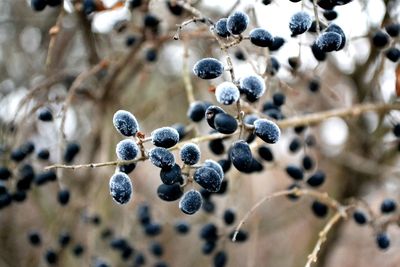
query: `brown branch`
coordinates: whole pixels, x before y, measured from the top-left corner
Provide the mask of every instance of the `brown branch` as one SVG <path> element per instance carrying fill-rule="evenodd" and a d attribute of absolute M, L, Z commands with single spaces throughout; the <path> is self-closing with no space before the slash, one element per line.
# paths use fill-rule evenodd
<path fill-rule="evenodd" d="M 252 214 L 265 202 L 277 197 L 283 196 L 287 196 L 293 194 L 297 196 L 307 195 L 313 197 L 337 211 L 342 217 L 346 216 L 345 210 L 345 206 L 341 205 L 339 202 L 332 198 L 326 193 L 322 193 L 314 190 L 294 188 L 295 189 L 281 191 L 265 196 L 256 203 L 252 207 L 245 215 L 240 221 L 238 225 L 235 230 L 232 240 L 235 243 L 237 235 L 241 228 Z"/>
<path fill-rule="evenodd" d="M 340 212 L 336 212 L 334 216 L 330 219 L 322 230 L 319 234 L 319 238 L 312 252 L 308 257 L 308 260 L 305 266 L 306 267 L 311 267 L 311 264 L 317 262 L 317 257 L 318 253 L 320 250 L 322 245 L 327 239 L 327 235 L 328 233 L 335 224 L 339 222 L 339 220 L 344 217 L 343 216 Z"/>

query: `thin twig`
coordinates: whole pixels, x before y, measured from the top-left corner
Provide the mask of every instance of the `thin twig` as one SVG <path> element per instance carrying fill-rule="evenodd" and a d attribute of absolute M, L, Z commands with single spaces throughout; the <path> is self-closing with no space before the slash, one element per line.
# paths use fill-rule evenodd
<path fill-rule="evenodd" d="M 320 23 L 319 19 L 318 10 L 317 0 L 313 0 L 313 7 L 314 13 L 316 24 L 316 31 L 319 36 L 320 33 Z"/>
<path fill-rule="evenodd" d="M 319 251 L 320 251 L 322 244 L 326 241 L 328 232 L 329 232 L 334 225 L 342 218 L 343 218 L 342 214 L 340 212 L 336 212 L 334 216 L 330 219 L 322 230 L 319 234 L 319 238 L 311 254 L 308 256 L 308 260 L 305 266 L 306 267 L 311 267 L 311 264 L 317 262 L 317 256 Z"/>
<path fill-rule="evenodd" d="M 184 45 L 184 49 L 183 64 L 182 68 L 183 68 L 182 72 L 184 85 L 189 105 L 195 101 L 193 90 L 193 86 L 191 81 L 189 69 L 188 65 L 189 53 L 189 49 L 187 44 L 185 40 Z"/>
<path fill-rule="evenodd" d="M 343 211 L 346 209 L 339 202 L 332 198 L 326 193 L 322 193 L 314 190 L 306 189 L 292 188 L 294 189 L 276 192 L 272 194 L 265 196 L 256 203 L 252 207 L 245 215 L 239 223 L 235 230 L 232 240 L 234 242 L 236 241 L 236 237 L 240 230 L 243 225 L 254 212 L 265 202 L 277 197 L 290 195 L 293 194 L 297 196 L 307 195 L 313 197 L 317 199 L 321 202 L 327 205 L 338 212 L 342 217 L 347 216 Z"/>

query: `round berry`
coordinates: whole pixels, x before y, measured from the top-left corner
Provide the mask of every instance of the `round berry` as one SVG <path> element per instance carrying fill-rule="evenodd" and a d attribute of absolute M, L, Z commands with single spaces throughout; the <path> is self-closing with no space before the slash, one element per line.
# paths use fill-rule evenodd
<path fill-rule="evenodd" d="M 63 206 L 67 205 L 69 201 L 70 197 L 70 191 L 67 189 L 63 189 L 58 192 L 58 202 Z"/>
<path fill-rule="evenodd" d="M 109 187 L 110 193 L 115 201 L 119 204 L 124 204 L 128 203 L 131 198 L 132 192 L 132 184 L 130 179 L 129 176 L 122 172 L 116 172 L 111 178 L 109 182 Z"/>
<path fill-rule="evenodd" d="M 149 151 L 149 158 L 153 165 L 160 168 L 164 169 L 168 169 L 172 168 L 175 164 L 175 158 L 173 154 L 171 152 L 164 148 L 160 147 L 155 147 Z"/>
<path fill-rule="evenodd" d="M 315 187 L 317 187 L 323 184 L 325 180 L 325 174 L 324 172 L 319 170 L 320 171 L 317 171 L 312 175 L 308 178 L 307 182 L 310 186 Z"/>
<path fill-rule="evenodd" d="M 314 57 L 317 61 L 324 61 L 326 58 L 326 53 L 321 50 L 318 45 L 314 42 L 312 46 L 311 47 L 312 52 Z"/>
<path fill-rule="evenodd" d="M 31 0 L 31 6 L 34 11 L 41 11 L 45 9 L 46 5 L 47 5 L 45 0 Z"/>
<path fill-rule="evenodd" d="M 394 47 L 391 48 L 390 48 L 385 52 L 385 56 L 391 61 L 396 63 L 400 58 L 400 50 L 398 48 Z"/>
<path fill-rule="evenodd" d="M 216 89 L 215 93 L 217 101 L 221 104 L 226 105 L 230 105 L 238 101 L 240 97 L 240 93 L 239 90 L 236 85 L 231 82 L 223 82 L 216 87 Z"/>
<path fill-rule="evenodd" d="M 311 27 L 312 21 L 312 20 L 309 14 L 303 11 L 302 11 L 295 13 L 291 18 L 289 24 L 289 28 L 292 33 L 292 36 L 296 36 L 305 32 Z"/>
<path fill-rule="evenodd" d="M 233 35 L 238 35 L 244 32 L 246 29 L 249 23 L 249 19 L 248 15 L 243 12 L 239 11 L 236 11 L 228 17 L 227 22 L 227 30 Z"/>
<path fill-rule="evenodd" d="M 50 156 L 50 153 L 48 149 L 42 149 L 37 153 L 37 157 L 42 160 L 48 160 Z"/>
<path fill-rule="evenodd" d="M 217 162 L 211 159 L 208 159 L 204 161 L 203 166 L 206 167 L 214 169 L 219 175 L 221 180 L 223 180 L 224 176 L 224 173 L 222 168 L 220 164 Z"/>
<path fill-rule="evenodd" d="M 200 151 L 199 146 L 193 143 L 187 143 L 181 148 L 180 153 L 181 159 L 185 164 L 189 165 L 193 165 L 199 162 L 201 156 L 201 152 Z"/>
<path fill-rule="evenodd" d="M 225 38 L 230 36 L 230 33 L 227 28 L 227 18 L 222 18 L 218 20 L 215 25 L 214 28 L 215 33 L 219 36 Z"/>
<path fill-rule="evenodd" d="M 161 181 L 165 184 L 170 185 L 181 181 L 182 180 L 181 167 L 180 169 L 179 165 L 176 164 L 170 169 L 161 169 L 160 174 Z"/>
<path fill-rule="evenodd" d="M 386 46 L 389 42 L 389 36 L 385 33 L 382 31 L 379 31 L 375 32 L 372 38 L 372 41 L 375 47 L 380 48 L 382 48 Z"/>
<path fill-rule="evenodd" d="M 386 32 L 392 37 L 397 37 L 400 33 L 400 23 L 392 23 L 385 26 L 385 28 Z"/>
<path fill-rule="evenodd" d="M 341 35 L 335 32 L 323 32 L 317 39 L 315 43 L 319 48 L 322 51 L 326 53 L 326 52 L 330 52 L 339 50 L 340 47 L 342 42 L 342 38 Z"/>
<path fill-rule="evenodd" d="M 58 259 L 58 255 L 57 254 L 54 250 L 50 249 L 49 248 L 46 252 L 45 250 L 45 254 L 44 256 L 47 263 L 52 265 L 53 264 L 57 263 Z"/>
<path fill-rule="evenodd" d="M 123 110 L 119 110 L 114 114 L 113 119 L 113 124 L 117 131 L 121 134 L 128 137 L 135 136 L 135 135 L 139 130 L 139 126 L 137 121 L 135 117 L 130 112 Z"/>
<path fill-rule="evenodd" d="M 185 221 L 180 221 L 175 224 L 175 229 L 178 233 L 183 234 L 185 234 L 189 232 L 190 230 L 190 225 Z"/>
<path fill-rule="evenodd" d="M 356 223 L 360 225 L 363 225 L 367 223 L 367 219 L 364 213 L 358 210 L 355 210 L 353 214 L 353 218 Z"/>
<path fill-rule="evenodd" d="M 270 47 L 272 46 L 274 41 L 274 37 L 266 30 L 261 28 L 256 28 L 249 32 L 249 34 L 250 42 L 255 45 L 261 47 Z"/>
<path fill-rule="evenodd" d="M 390 239 L 388 235 L 386 233 L 382 232 L 383 233 L 379 233 L 376 237 L 376 242 L 379 248 L 383 250 L 389 248 L 390 244 Z"/>
<path fill-rule="evenodd" d="M 126 139 L 119 142 L 116 147 L 116 153 L 119 160 L 131 160 L 135 159 L 139 152 L 139 149 L 135 141 L 130 139 Z"/>
<path fill-rule="evenodd" d="M 294 165 L 288 165 L 285 169 L 287 174 L 293 179 L 296 180 L 302 180 L 304 176 L 303 170 L 300 168 Z"/>
<path fill-rule="evenodd" d="M 272 152 L 271 149 L 265 146 L 260 146 L 258 150 L 258 153 L 260 157 L 266 161 L 270 162 L 274 160 L 274 157 Z"/>
<path fill-rule="evenodd" d="M 201 167 L 197 169 L 196 170 L 194 174 L 194 180 L 201 186 L 205 189 L 211 192 L 217 192 L 221 187 L 222 179 L 220 175 L 217 171 L 212 168 L 208 167 Z"/>
<path fill-rule="evenodd" d="M 39 233 L 40 232 L 34 231 L 32 231 L 28 233 L 28 239 L 31 245 L 36 246 L 40 246 L 41 244 L 41 237 Z"/>
<path fill-rule="evenodd" d="M 179 203 L 179 207 L 181 211 L 187 214 L 191 215 L 195 213 L 201 208 L 203 201 L 201 194 L 197 191 L 193 189 L 184 194 Z"/>
<path fill-rule="evenodd" d="M 279 141 L 281 132 L 278 126 L 274 122 L 267 119 L 259 119 L 254 122 L 254 126 L 255 128 L 254 130 L 256 135 L 260 138 L 267 143 L 272 144 L 273 144 Z"/>
<path fill-rule="evenodd" d="M 234 211 L 230 209 L 229 209 L 225 210 L 225 211 L 223 215 L 223 218 L 226 225 L 230 225 L 234 223 L 235 219 L 236 216 Z"/>
<path fill-rule="evenodd" d="M 312 204 L 312 208 L 311 206 L 313 212 L 317 217 L 322 218 L 326 216 L 328 212 L 328 206 L 325 204 L 318 201 L 314 201 Z"/>
<path fill-rule="evenodd" d="M 277 36 L 276 35 L 273 39 L 273 43 L 269 46 L 270 51 L 277 51 L 284 45 L 285 41 L 286 40 L 281 37 Z"/>
<path fill-rule="evenodd" d="M 247 99 L 251 102 L 253 102 L 260 98 L 265 92 L 266 88 L 265 83 L 262 77 L 258 75 L 250 75 L 240 79 L 240 92 L 246 95 Z"/>
<path fill-rule="evenodd" d="M 215 129 L 219 132 L 225 134 L 232 134 L 237 130 L 238 126 L 237 120 L 233 117 L 230 115 L 226 113 L 220 113 L 215 116 L 214 123 Z"/>
<path fill-rule="evenodd" d="M 193 71 L 195 75 L 202 79 L 213 79 L 218 77 L 222 75 L 224 68 L 223 63 L 218 60 L 214 58 L 203 58 L 196 63 L 193 68 Z"/>
<path fill-rule="evenodd" d="M 206 109 L 207 109 L 206 105 L 202 102 L 200 101 L 196 101 L 191 103 L 188 110 L 187 115 L 192 121 L 197 122 L 201 121 L 204 118 Z"/>
<path fill-rule="evenodd" d="M 215 117 L 216 115 L 221 113 L 225 113 L 225 111 L 221 108 L 217 106 L 212 106 L 214 105 L 210 106 L 209 106 L 205 112 L 205 115 L 207 122 L 211 128 L 215 129 L 214 120 L 215 122 Z"/>
<path fill-rule="evenodd" d="M 183 193 L 179 183 L 175 183 L 175 184 L 168 185 L 166 184 L 162 184 L 158 187 L 157 192 L 158 197 L 163 200 L 169 202 L 178 200 L 182 195 Z"/>
<path fill-rule="evenodd" d="M 12 174 L 8 168 L 0 166 L 0 180 L 8 180 L 12 175 Z"/>
<path fill-rule="evenodd" d="M 232 163 L 236 169 L 240 171 L 244 171 L 249 170 L 252 165 L 253 158 L 252 155 L 250 147 L 246 142 L 242 140 L 237 140 L 239 141 L 234 142 L 231 148 L 230 152 L 230 156 Z"/>
<path fill-rule="evenodd" d="M 53 120 L 53 116 L 51 110 L 49 108 L 45 107 L 43 108 L 41 108 L 38 112 L 38 119 L 45 122 L 48 122 Z"/>
<path fill-rule="evenodd" d="M 163 127 L 155 130 L 151 133 L 152 141 L 152 143 L 156 146 L 160 147 L 169 148 L 173 146 L 179 142 L 179 135 L 178 131 L 174 128 L 170 127 Z"/>
<path fill-rule="evenodd" d="M 80 152 L 80 146 L 78 143 L 72 142 L 70 143 L 68 143 L 64 152 L 64 156 L 63 157 L 65 162 L 67 163 L 71 163 L 79 152 Z"/>
<path fill-rule="evenodd" d="M 382 213 L 390 213 L 395 211 L 397 207 L 395 200 L 391 199 L 385 199 L 382 203 L 380 208 Z"/>

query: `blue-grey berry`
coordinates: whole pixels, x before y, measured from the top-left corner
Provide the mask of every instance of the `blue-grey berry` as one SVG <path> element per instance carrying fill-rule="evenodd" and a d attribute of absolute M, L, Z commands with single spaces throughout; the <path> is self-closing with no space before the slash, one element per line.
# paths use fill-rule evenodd
<path fill-rule="evenodd" d="M 217 35 L 225 38 L 230 36 L 230 33 L 227 28 L 227 18 L 221 18 L 215 23 L 214 30 Z"/>
<path fill-rule="evenodd" d="M 125 136 L 135 136 L 135 135 L 139 130 L 139 126 L 137 121 L 135 117 L 130 112 L 123 110 L 119 110 L 114 114 L 113 119 L 113 123 L 118 132 Z"/>
<path fill-rule="evenodd" d="M 216 87 L 215 95 L 217 100 L 220 104 L 226 105 L 230 105 L 238 101 L 240 97 L 240 93 L 239 90 L 236 85 L 231 82 L 223 82 Z"/>
<path fill-rule="evenodd" d="M 196 170 L 194 174 L 194 180 L 201 186 L 205 189 L 211 192 L 216 192 L 221 188 L 222 180 L 220 175 L 217 171 L 212 168 L 208 167 L 203 167 L 196 169 Z"/>
<path fill-rule="evenodd" d="M 193 143 L 187 143 L 181 148 L 180 153 L 181 160 L 186 164 L 189 165 L 193 165 L 199 162 L 201 156 L 201 152 L 200 151 L 199 146 Z"/>
<path fill-rule="evenodd" d="M 239 140 L 235 142 L 232 145 L 230 152 L 230 156 L 232 163 L 238 171 L 244 172 L 248 171 L 252 167 L 253 159 L 250 147 L 249 146 L 244 140 Z"/>
<path fill-rule="evenodd" d="M 340 50 L 343 49 L 346 43 L 346 36 L 342 28 L 337 25 L 333 23 L 332 23 L 326 28 L 325 32 L 334 32 L 340 35 L 341 37 L 341 43 L 338 49 L 336 50 Z"/>
<path fill-rule="evenodd" d="M 187 116 L 194 122 L 198 122 L 202 120 L 204 118 L 205 114 L 207 108 L 205 103 L 201 101 L 194 101 L 196 102 L 192 102 L 189 107 L 187 112 Z"/>
<path fill-rule="evenodd" d="M 186 214 L 191 215 L 195 213 L 201 208 L 203 201 L 201 194 L 196 190 L 192 189 L 184 194 L 179 203 L 179 207 L 183 213 L 184 212 Z"/>
<path fill-rule="evenodd" d="M 179 142 L 179 135 L 178 131 L 174 128 L 170 127 L 163 127 L 155 130 L 151 133 L 152 141 L 152 143 L 156 146 L 160 147 L 169 148 L 173 146 Z"/>
<path fill-rule="evenodd" d="M 218 60 L 214 58 L 203 58 L 196 63 L 193 68 L 193 71 L 195 75 L 202 79 L 213 79 L 218 77 L 222 75 L 224 68 L 223 63 Z"/>
<path fill-rule="evenodd" d="M 312 20 L 309 14 L 303 11 L 302 11 L 295 13 L 291 18 L 289 23 L 289 27 L 292 33 L 292 36 L 296 36 L 305 32 L 310 28 L 312 24 Z"/>
<path fill-rule="evenodd" d="M 224 172 L 220 164 L 217 162 L 211 159 L 207 159 L 206 161 L 205 159 L 203 166 L 206 167 L 214 169 L 220 175 L 220 179 L 223 180 L 224 176 Z"/>
<path fill-rule="evenodd" d="M 109 185 L 110 193 L 115 201 L 119 204 L 125 204 L 131 199 L 132 191 L 132 184 L 130 179 L 129 176 L 124 173 L 120 172 L 116 172 L 111 178 L 109 182 Z"/>
<path fill-rule="evenodd" d="M 262 77 L 258 75 L 250 75 L 240 79 L 240 92 L 246 95 L 247 99 L 251 102 L 253 102 L 260 98 L 265 92 L 266 88 L 265 83 Z"/>
<path fill-rule="evenodd" d="M 135 159 L 139 152 L 139 149 L 135 141 L 130 139 L 126 139 L 119 142 L 116 147 L 116 152 L 118 159 L 123 160 L 131 160 Z"/>
<path fill-rule="evenodd" d="M 175 164 L 175 158 L 173 154 L 171 152 L 164 148 L 160 147 L 155 147 L 149 151 L 149 158 L 153 165 L 160 168 L 164 169 L 168 169 L 172 168 Z"/>
<path fill-rule="evenodd" d="M 251 43 L 257 46 L 262 47 L 270 47 L 272 46 L 274 42 L 274 38 L 267 30 L 260 28 L 256 28 L 251 31 L 250 31 L 249 35 Z"/>
<path fill-rule="evenodd" d="M 326 52 L 330 52 L 339 50 L 340 47 L 342 42 L 342 38 L 341 35 L 335 32 L 323 32 L 317 39 L 315 43 L 319 48 L 321 51 Z"/>
<path fill-rule="evenodd" d="M 259 119 L 254 122 L 255 130 L 255 134 L 260 138 L 267 143 L 272 144 L 277 142 L 280 138 L 281 132 L 279 128 L 276 123 L 267 119 Z"/>
<path fill-rule="evenodd" d="M 228 17 L 227 22 L 227 28 L 229 32 L 233 35 L 238 35 L 244 32 L 246 29 L 249 23 L 249 19 L 248 15 L 243 12 L 239 11 L 236 11 Z"/>

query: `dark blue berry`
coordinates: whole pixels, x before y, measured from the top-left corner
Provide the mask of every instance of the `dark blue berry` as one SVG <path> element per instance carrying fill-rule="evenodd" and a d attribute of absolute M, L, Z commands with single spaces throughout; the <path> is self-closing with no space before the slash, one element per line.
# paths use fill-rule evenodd
<path fill-rule="evenodd" d="M 131 198 L 132 192 L 132 184 L 130 179 L 129 176 L 122 172 L 116 172 L 111 178 L 109 182 L 109 187 L 110 193 L 114 200 L 119 204 L 124 204 L 128 203 Z"/>
<path fill-rule="evenodd" d="M 249 146 L 246 142 L 242 140 L 239 140 L 234 143 L 233 144 L 230 151 L 230 156 L 232 163 L 238 171 L 245 171 L 249 169 L 251 167 L 253 159 L 250 147 Z"/>
<path fill-rule="evenodd" d="M 179 207 L 183 213 L 190 215 L 196 213 L 201 207 L 203 203 L 203 200 L 201 194 L 197 191 L 193 189 L 184 194 L 179 203 Z"/>
<path fill-rule="evenodd" d="M 193 165 L 199 162 L 201 155 L 199 147 L 196 144 L 192 143 L 187 143 L 181 148 L 180 152 L 180 156 L 183 163 L 189 165 Z"/>
<path fill-rule="evenodd" d="M 400 58 L 400 50 L 398 48 L 394 47 L 391 48 L 390 48 L 385 52 L 385 56 L 391 61 L 396 63 Z"/>
<path fill-rule="evenodd" d="M 70 191 L 67 189 L 63 189 L 58 192 L 58 202 L 63 206 L 67 205 L 69 201 L 70 197 Z"/>
<path fill-rule="evenodd" d="M 178 233 L 183 234 L 187 234 L 190 230 L 190 225 L 185 221 L 180 221 L 175 224 L 175 229 Z"/>
<path fill-rule="evenodd" d="M 238 126 L 237 120 L 233 117 L 230 115 L 226 113 L 220 113 L 215 116 L 214 123 L 215 129 L 219 132 L 225 134 L 232 134 L 237 130 Z"/>
<path fill-rule="evenodd" d="M 163 127 L 155 130 L 151 133 L 152 141 L 154 145 L 160 147 L 169 148 L 173 146 L 179 142 L 179 134 L 175 128 L 169 127 Z"/>
<path fill-rule="evenodd" d="M 224 68 L 223 64 L 218 60 L 214 58 L 203 58 L 196 63 L 193 68 L 193 71 L 195 75 L 202 79 L 213 79 L 218 77 L 222 75 Z"/>
<path fill-rule="evenodd" d="M 246 76 L 241 79 L 240 80 L 240 92 L 246 95 L 247 99 L 251 102 L 253 102 L 260 98 L 265 92 L 266 88 L 264 80 L 261 76 L 257 75 L 248 75 L 250 76 Z"/>
<path fill-rule="evenodd" d="M 310 186 L 315 187 L 317 187 L 323 184 L 325 180 L 325 174 L 324 172 L 319 170 L 320 171 L 317 171 L 312 175 L 308 178 L 307 182 Z"/>
<path fill-rule="evenodd" d="M 45 122 L 48 122 L 53 120 L 53 116 L 51 110 L 49 108 L 45 107 L 43 108 L 41 108 L 38 112 L 38 119 Z"/>
<path fill-rule="evenodd" d="M 249 23 L 249 19 L 248 15 L 243 12 L 239 11 L 236 11 L 228 17 L 227 22 L 227 28 L 229 32 L 233 35 L 238 35 L 244 32 L 246 29 Z"/>
<path fill-rule="evenodd" d="M 205 116 L 205 113 L 207 108 L 204 102 L 198 101 L 196 101 L 191 103 L 188 110 L 187 115 L 193 122 L 198 122 L 202 120 Z"/>
<path fill-rule="evenodd" d="M 230 209 L 229 209 L 225 210 L 225 211 L 223 215 L 223 218 L 226 225 L 232 225 L 230 224 L 234 223 L 235 219 L 236 216 L 234 211 Z"/>
<path fill-rule="evenodd" d="M 309 14 L 303 11 L 302 11 L 295 13 L 291 18 L 289 24 L 289 28 L 292 33 L 292 36 L 296 36 L 305 32 L 311 27 L 312 21 L 312 20 Z"/>
<path fill-rule="evenodd" d="M 40 159 L 44 160 L 48 160 L 50 156 L 50 153 L 48 149 L 42 149 L 37 153 L 37 157 Z"/>
<path fill-rule="evenodd" d="M 335 32 L 323 32 L 317 39 L 315 43 L 321 51 L 327 53 L 327 52 L 338 51 L 342 43 L 342 39 L 341 35 Z"/>
<path fill-rule="evenodd" d="M 302 180 L 304 176 L 303 170 L 300 168 L 294 165 L 288 165 L 285 170 L 288 175 L 295 180 Z"/>
<path fill-rule="evenodd" d="M 170 185 L 181 181 L 182 179 L 181 169 L 179 165 L 175 164 L 171 169 L 161 169 L 160 174 L 161 181 L 165 184 Z"/>
<path fill-rule="evenodd" d="M 216 115 L 223 113 L 225 113 L 225 111 L 221 108 L 217 106 L 213 106 L 213 105 L 207 108 L 205 112 L 205 116 L 208 124 L 211 128 L 215 129 L 215 127 L 214 123 Z"/>
<path fill-rule="evenodd" d="M 312 210 L 315 215 L 320 218 L 324 218 L 327 215 L 328 211 L 328 206 L 325 204 L 318 201 L 314 201 L 312 204 Z"/>
<path fill-rule="evenodd" d="M 272 153 L 271 149 L 265 146 L 260 146 L 258 150 L 258 153 L 261 158 L 269 162 L 273 161 L 274 159 L 273 153 Z"/>
<path fill-rule="evenodd" d="M 32 231 L 28 233 L 28 239 L 31 245 L 34 246 L 40 246 L 41 244 L 41 237 L 39 233 L 40 232 L 34 231 Z"/>
<path fill-rule="evenodd" d="M 213 260 L 214 267 L 224 267 L 226 264 L 228 259 L 227 255 L 225 251 L 219 251 L 214 255 L 214 259 Z"/>
<path fill-rule="evenodd" d="M 168 169 L 172 168 L 175 164 L 175 158 L 173 154 L 168 150 L 162 147 L 155 147 L 149 151 L 149 158 L 153 165 L 160 168 L 164 169 Z"/>
<path fill-rule="evenodd" d="M 249 36 L 251 43 L 257 46 L 262 47 L 270 47 L 272 46 L 274 41 L 274 37 L 266 30 L 261 28 L 256 28 L 251 31 L 250 30 Z"/>
<path fill-rule="evenodd" d="M 372 42 L 376 48 L 382 48 L 386 46 L 389 42 L 389 37 L 385 32 L 381 31 L 376 31 L 372 37 Z"/>
<path fill-rule="evenodd" d="M 8 168 L 0 166 L 0 180 L 8 180 L 10 178 L 12 174 Z"/>
<path fill-rule="evenodd" d="M 166 184 L 162 184 L 158 187 L 157 192 L 158 197 L 163 200 L 169 202 L 178 200 L 183 194 L 182 190 L 179 183 L 175 183 L 175 184 L 168 185 Z"/>
<path fill-rule="evenodd" d="M 400 33 L 400 23 L 392 23 L 385 26 L 385 28 L 386 32 L 392 37 L 397 37 Z"/>
<path fill-rule="evenodd" d="M 121 141 L 117 144 L 116 149 L 117 158 L 120 160 L 131 160 L 135 159 L 139 152 L 139 149 L 135 141 L 130 139 L 126 139 Z"/>
<path fill-rule="evenodd" d="M 47 5 L 45 0 L 31 0 L 31 6 L 34 11 L 41 11 L 45 9 L 46 5 Z"/>
<path fill-rule="evenodd" d="M 215 95 L 217 100 L 220 104 L 226 105 L 230 105 L 238 101 L 240 97 L 240 93 L 239 90 L 236 85 L 231 82 L 223 82 L 216 87 Z"/>
<path fill-rule="evenodd" d="M 113 124 L 117 131 L 121 134 L 128 137 L 135 136 L 135 135 L 139 130 L 139 126 L 137 121 L 135 117 L 130 112 L 123 110 L 119 110 L 114 114 L 113 119 Z"/>
<path fill-rule="evenodd" d="M 68 143 L 66 146 L 63 157 L 65 162 L 67 163 L 71 163 L 79 152 L 80 152 L 80 146 L 78 143 L 72 142 L 73 143 Z"/>
<path fill-rule="evenodd" d="M 358 210 L 355 210 L 353 214 L 353 218 L 356 223 L 360 225 L 363 225 L 367 223 L 367 219 L 364 213 Z"/>
<path fill-rule="evenodd" d="M 388 249 L 390 245 L 390 241 L 389 237 L 386 233 L 382 232 L 383 233 L 379 233 L 376 237 L 376 242 L 379 248 L 383 250 Z"/>
<path fill-rule="evenodd" d="M 381 207 L 380 208 L 382 213 L 390 213 L 395 211 L 397 207 L 395 200 L 391 199 L 386 199 L 381 203 Z"/>
<path fill-rule="evenodd" d="M 255 132 L 255 134 L 260 138 L 267 143 L 271 144 L 275 143 L 279 141 L 281 132 L 279 128 L 274 122 L 267 119 L 259 119 L 254 122 Z"/>
<path fill-rule="evenodd" d="M 194 174 L 194 180 L 201 186 L 205 189 L 211 192 L 215 192 L 219 190 L 221 186 L 222 180 L 221 176 L 220 175 L 217 171 L 212 168 L 208 167 L 203 167 L 196 169 L 196 170 Z"/>
<path fill-rule="evenodd" d="M 227 18 L 220 18 L 216 23 L 214 27 L 214 30 L 217 35 L 224 38 L 230 36 L 230 33 L 227 28 Z"/>

